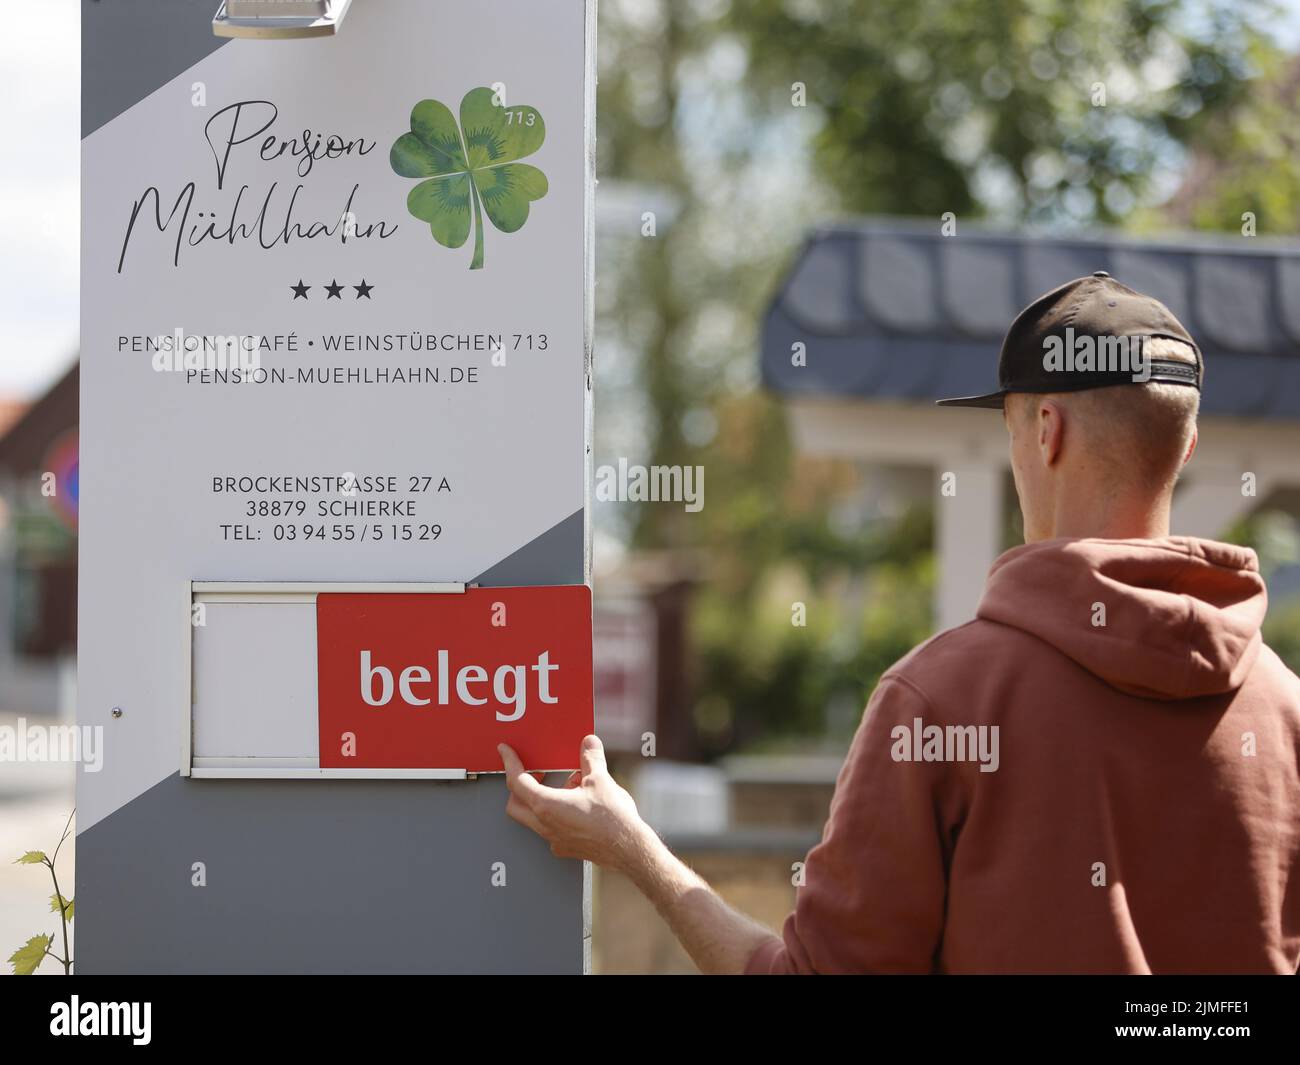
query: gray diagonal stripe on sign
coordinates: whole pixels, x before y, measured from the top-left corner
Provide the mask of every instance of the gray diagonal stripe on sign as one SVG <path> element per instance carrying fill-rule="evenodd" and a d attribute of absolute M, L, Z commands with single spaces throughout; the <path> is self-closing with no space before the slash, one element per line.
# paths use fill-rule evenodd
<path fill-rule="evenodd" d="M 217 0 L 82 0 L 82 134 L 83 139 L 228 42 L 212 34 L 212 19 L 219 5 Z"/>
<path fill-rule="evenodd" d="M 555 861 L 545 842 L 505 815 L 507 793 L 500 775 L 460 781 L 360 780 L 194 780 L 172 775 L 76 836 L 76 969 L 79 974 L 266 973 L 489 973 L 578 974 L 583 966 L 583 863 Z M 508 887 L 493 886 L 494 862 L 508 866 Z M 207 885 L 193 886 L 195 862 L 203 862 Z M 553 774 L 547 782 L 557 787 L 567 774 Z"/>
<path fill-rule="evenodd" d="M 579 510 L 474 578 L 475 582 L 487 587 L 504 587 L 520 585 L 584 584 L 584 512 Z"/>

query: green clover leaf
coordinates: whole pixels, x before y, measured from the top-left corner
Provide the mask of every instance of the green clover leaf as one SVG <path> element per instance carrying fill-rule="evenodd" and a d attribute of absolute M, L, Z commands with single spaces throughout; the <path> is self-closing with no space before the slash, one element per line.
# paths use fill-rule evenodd
<path fill-rule="evenodd" d="M 548 180 L 539 168 L 517 161 L 539 150 L 546 136 L 542 115 L 534 107 L 498 105 L 490 88 L 472 89 L 461 102 L 459 127 L 449 108 L 437 100 L 424 100 L 416 104 L 411 113 L 411 131 L 399 137 L 390 150 L 390 165 L 399 176 L 424 179 L 409 192 L 407 203 L 410 214 L 429 224 L 433 238 L 447 248 L 459 248 L 468 240 L 472 217 L 476 249 L 469 269 L 481 269 L 484 261 L 483 210 L 500 232 L 515 233 L 527 222 L 531 202 L 543 198 L 548 190 Z"/>

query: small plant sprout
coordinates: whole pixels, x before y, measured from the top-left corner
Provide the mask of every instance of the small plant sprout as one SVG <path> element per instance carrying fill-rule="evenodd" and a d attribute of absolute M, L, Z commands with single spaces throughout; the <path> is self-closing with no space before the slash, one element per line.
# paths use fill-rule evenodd
<path fill-rule="evenodd" d="M 68 925 L 74 916 L 74 899 L 66 898 L 62 895 L 57 878 L 56 864 L 60 849 L 68 837 L 75 810 L 70 814 L 53 856 L 48 856 L 44 851 L 29 851 L 15 860 L 15 864 L 34 865 L 43 865 L 49 869 L 54 889 L 50 902 L 51 912 L 59 913 L 61 920 L 63 952 L 62 957 L 49 948 L 54 940 L 53 934 L 43 934 L 32 937 L 8 958 L 13 975 L 33 975 L 47 955 L 53 957 L 63 965 L 65 975 L 71 975 L 73 960 L 69 949 Z"/>

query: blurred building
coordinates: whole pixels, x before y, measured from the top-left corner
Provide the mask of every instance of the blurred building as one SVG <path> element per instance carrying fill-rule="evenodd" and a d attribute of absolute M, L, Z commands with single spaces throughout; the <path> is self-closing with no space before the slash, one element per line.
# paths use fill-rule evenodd
<path fill-rule="evenodd" d="M 77 513 L 79 487 L 77 478 L 78 370 L 75 365 L 45 395 L 13 416 L 7 426 L 0 426 L 0 714 L 72 714 L 75 696 Z"/>
<path fill-rule="evenodd" d="M 594 622 L 595 718 L 597 730 L 609 753 L 630 756 L 634 764 L 646 756 L 669 760 L 693 761 L 702 755 L 690 710 L 694 702 L 690 664 L 689 619 L 692 593 L 702 576 L 702 561 L 682 552 L 641 552 L 623 554 L 615 565 L 598 568 L 594 575 Z"/>
<path fill-rule="evenodd" d="M 934 399 L 992 391 L 1000 342 L 1015 315 L 1038 295 L 1069 280 L 1101 270 L 1166 304 L 1196 338 L 1207 360 L 1198 450 L 1174 497 L 1174 532 L 1211 537 L 1263 505 L 1300 515 L 1300 321 L 1300 245 L 1253 237 L 1146 241 L 1107 235 L 1053 239 L 962 227 L 959 235 L 943 237 L 937 224 L 872 219 L 819 229 L 811 235 L 765 316 L 762 346 L 763 381 L 785 399 L 798 446 L 812 454 L 849 458 L 871 467 L 926 473 L 920 481 L 899 476 L 892 485 L 936 499 L 937 629 L 947 628 L 972 618 L 990 564 L 1006 545 L 1007 513 L 1014 503 L 1004 426 L 994 411 L 934 407 Z M 942 473 L 955 473 L 956 494 L 938 497 Z"/>

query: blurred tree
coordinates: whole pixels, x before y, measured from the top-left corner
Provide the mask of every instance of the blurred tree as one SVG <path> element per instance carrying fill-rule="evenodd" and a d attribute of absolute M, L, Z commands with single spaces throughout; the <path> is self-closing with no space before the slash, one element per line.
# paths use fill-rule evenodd
<path fill-rule="evenodd" d="M 1281 55 L 1262 48 L 1256 64 L 1260 71 L 1250 96 L 1234 103 L 1197 131 L 1191 142 L 1193 157 L 1178 191 L 1167 204 L 1144 213 L 1140 221 L 1145 228 L 1168 226 L 1260 235 L 1293 235 L 1300 231 L 1300 128 L 1294 118 L 1300 107 L 1300 57 Z"/>
<path fill-rule="evenodd" d="M 1223 538 L 1227 541 L 1252 548 L 1258 556 L 1261 574 L 1269 587 L 1270 606 L 1263 628 L 1263 639 L 1292 671 L 1300 671 L 1300 597 L 1293 594 L 1288 598 L 1275 598 L 1275 578 L 1283 571 L 1289 571 L 1285 584 L 1295 588 L 1297 568 L 1300 564 L 1300 522 L 1294 517 L 1295 499 L 1278 500 L 1285 506 L 1271 506 L 1267 500 L 1263 507 L 1237 522 L 1226 531 Z"/>
<path fill-rule="evenodd" d="M 990 210 L 1014 220 L 1111 224 L 1120 222 L 1183 163 L 1181 147 L 1250 100 L 1251 80 L 1278 55 L 1265 29 L 1278 9 L 1265 0 L 796 0 L 748 0 L 731 8 L 730 23 L 747 43 L 755 75 L 770 87 L 772 107 L 788 106 L 792 86 L 801 82 L 823 122 L 815 141 L 818 164 L 850 211 L 912 215 L 983 214 Z"/>

